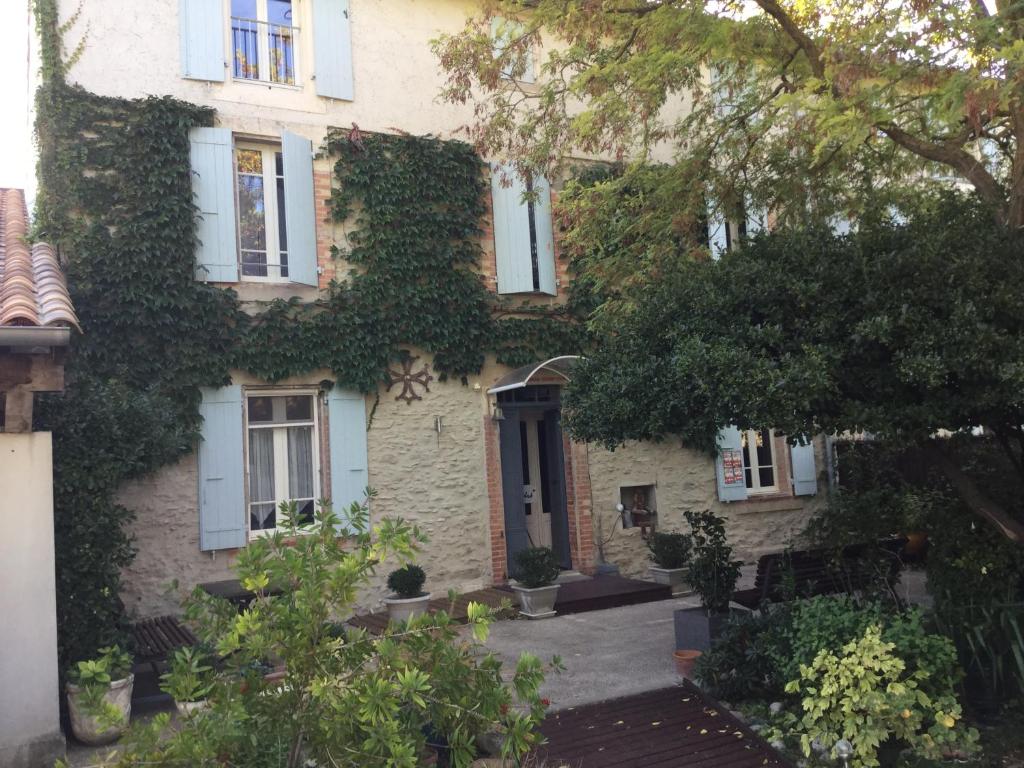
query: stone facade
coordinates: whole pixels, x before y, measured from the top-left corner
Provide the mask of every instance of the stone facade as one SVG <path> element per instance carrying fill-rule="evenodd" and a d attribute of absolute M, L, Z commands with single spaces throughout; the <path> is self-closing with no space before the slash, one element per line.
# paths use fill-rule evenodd
<path fill-rule="evenodd" d="M 821 441 L 816 445 L 817 463 L 819 469 L 818 496 L 796 497 L 792 495 L 788 477 L 788 452 L 784 440 L 776 438 L 775 444 L 780 480 L 780 492 L 739 502 L 723 503 L 718 500 L 714 460 L 708 455 L 681 447 L 677 442 L 633 443 L 613 451 L 590 445 L 590 466 L 593 495 L 595 538 L 601 540 L 607 562 L 618 566 L 624 576 L 644 576 L 650 563 L 647 549 L 639 528 L 623 529 L 616 506 L 621 500 L 621 488 L 641 486 L 654 487 L 658 530 L 689 532 L 683 511 L 708 509 L 726 519 L 727 532 L 736 557 L 749 562 L 766 553 L 779 551 L 796 542 L 810 514 L 820 503 L 826 484 L 819 471 L 824 466 Z"/>
<path fill-rule="evenodd" d="M 94 93 L 131 98 L 163 93 L 215 109 L 217 125 L 247 139 L 276 140 L 285 130 L 306 137 L 318 148 L 330 126 L 359 126 L 359 130 L 461 137 L 473 117 L 471 105 L 450 105 L 436 97 L 446 80 L 429 46 L 439 34 L 459 31 L 478 6 L 470 0 L 354 0 L 350 3 L 354 99 L 321 99 L 308 75 L 294 88 L 242 81 L 206 82 L 182 78 L 179 59 L 178 0 L 60 0 L 62 21 L 81 11 L 77 29 L 89 29 L 87 42 L 68 77 Z M 372 506 L 372 518 L 399 515 L 420 525 L 431 538 L 422 556 L 430 590 L 470 589 L 507 579 L 498 430 L 491 418 L 492 398 L 486 392 L 507 371 L 491 361 L 467 384 L 433 382 L 422 400 L 408 405 L 383 388 L 367 398 L 369 483 L 379 493 Z M 564 443 L 570 548 L 574 568 L 590 573 L 596 565 L 598 530 L 607 532 L 623 485 L 654 485 L 662 529 L 682 528 L 682 510 L 712 508 L 726 515 L 738 553 L 746 558 L 784 545 L 805 520 L 807 503 L 783 490 L 775 497 L 725 507 L 716 502 L 712 459 L 670 444 L 632 445 L 616 452 Z M 149 477 L 126 485 L 119 500 L 137 514 L 132 529 L 139 555 L 123 575 L 125 604 L 136 617 L 176 612 L 180 593 L 201 582 L 229 578 L 234 551 L 200 552 L 197 462 L 193 454 Z M 242 282 L 233 284 L 245 306 L 257 310 L 261 303 L 277 298 L 317 299 L 332 279 L 344 277 L 349 266 L 331 258 L 332 245 L 345 250 L 346 227 L 331 222 L 326 201 L 332 188 L 331 160 L 318 157 L 313 168 L 319 286 Z M 607 558 L 629 574 L 641 575 L 646 569 L 646 553 L 636 529 L 616 532 L 605 547 Z M 300 73 L 311 74 L 311 2 L 294 0 Z M 481 278 L 492 290 L 497 283 L 493 236 L 489 219 L 483 223 Z M 569 279 L 566 261 L 556 257 L 557 296 L 517 296 L 535 305 L 562 302 Z M 384 594 L 384 567 L 360 607 L 373 608 Z M 316 387 L 332 373 L 318 371 L 280 385 Z M 321 440 L 320 489 L 329 488 L 326 439 Z M 670 147 L 655 148 L 655 160 L 671 160 Z M 262 384 L 237 371 L 235 384 Z M 423 365 L 431 356 L 414 350 Z M 220 0 L 227 16 L 231 1 Z M 179 590 L 166 589 L 176 579 Z"/>

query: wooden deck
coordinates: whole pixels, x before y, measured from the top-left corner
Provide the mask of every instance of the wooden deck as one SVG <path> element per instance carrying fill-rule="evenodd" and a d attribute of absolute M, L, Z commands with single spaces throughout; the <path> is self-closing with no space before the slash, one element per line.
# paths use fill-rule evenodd
<path fill-rule="evenodd" d="M 649 768 L 762 768 L 774 766 L 790 768 L 791 764 L 768 746 L 766 742 L 687 680 L 683 685 L 560 711 L 549 715 L 540 728 L 548 742 L 537 751 L 537 757 L 547 759 L 548 764 L 588 768 L 631 768 L 637 766 Z"/>
<path fill-rule="evenodd" d="M 510 591 L 494 588 L 487 588 L 460 594 L 457 600 L 453 606 L 447 595 L 429 601 L 429 612 L 447 611 L 458 623 L 465 623 L 467 619 L 467 607 L 470 602 L 482 603 L 498 610 L 504 604 L 514 602 L 514 596 Z M 365 629 L 378 635 L 388 626 L 388 615 L 386 611 L 354 617 L 347 622 L 353 626 Z M 510 607 L 510 615 L 514 615 L 515 609 Z"/>
<path fill-rule="evenodd" d="M 558 614 L 579 613 L 661 600 L 672 598 L 671 587 L 651 582 L 611 575 L 602 575 L 590 579 L 566 582 L 561 585 L 555 605 Z"/>
<path fill-rule="evenodd" d="M 656 601 L 671 598 L 671 587 L 650 582 L 610 575 L 562 583 L 554 606 L 558 614 L 570 614 Z M 503 602 L 512 603 L 508 616 L 513 618 L 516 614 L 516 597 L 510 587 L 502 586 L 468 592 L 460 595 L 453 609 L 447 596 L 430 600 L 429 605 L 430 612 L 445 610 L 459 622 L 466 622 L 466 608 L 469 602 L 483 603 L 497 610 Z M 388 624 L 388 615 L 385 611 L 356 617 L 349 620 L 349 624 L 376 633 L 382 632 Z"/>

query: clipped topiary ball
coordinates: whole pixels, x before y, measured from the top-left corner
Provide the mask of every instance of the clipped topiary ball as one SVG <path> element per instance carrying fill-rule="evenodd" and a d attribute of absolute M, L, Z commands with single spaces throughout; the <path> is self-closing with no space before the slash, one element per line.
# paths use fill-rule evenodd
<path fill-rule="evenodd" d="M 392 571 L 389 575 L 387 581 L 387 587 L 399 597 L 404 599 L 418 597 L 423 594 L 423 587 L 426 577 L 424 570 L 416 565 L 410 564 L 402 568 Z"/>
<path fill-rule="evenodd" d="M 527 588 L 535 588 L 550 585 L 556 580 L 560 572 L 560 567 L 552 549 L 545 547 L 535 547 L 520 551 L 515 558 L 517 568 L 514 575 L 521 585 Z"/>

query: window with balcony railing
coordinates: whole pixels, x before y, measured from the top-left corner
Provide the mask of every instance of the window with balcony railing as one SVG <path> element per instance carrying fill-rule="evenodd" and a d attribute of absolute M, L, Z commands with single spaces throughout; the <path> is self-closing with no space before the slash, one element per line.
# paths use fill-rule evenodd
<path fill-rule="evenodd" d="M 298 27 L 293 25 L 293 3 L 289 0 L 231 0 L 231 26 L 234 78 L 284 85 L 297 85 L 299 81 L 298 62 Z"/>

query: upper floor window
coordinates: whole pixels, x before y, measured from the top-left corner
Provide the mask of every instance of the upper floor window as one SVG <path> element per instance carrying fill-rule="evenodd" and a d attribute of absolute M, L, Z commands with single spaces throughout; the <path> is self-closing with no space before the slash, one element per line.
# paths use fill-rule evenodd
<path fill-rule="evenodd" d="M 234 78 L 279 84 L 294 85 L 298 84 L 298 61 L 297 42 L 300 30 L 294 24 L 294 10 L 291 0 L 231 0 L 231 38 Z"/>
<path fill-rule="evenodd" d="M 495 58 L 503 55 L 508 48 L 520 48 L 517 44 L 525 32 L 525 26 L 519 22 L 505 19 L 501 17 L 494 17 L 491 23 L 491 33 Z M 532 50 L 528 46 L 525 51 L 514 50 L 508 61 L 502 68 L 502 78 L 532 84 L 536 80 Z"/>
<path fill-rule="evenodd" d="M 239 244 L 239 259 L 242 279 L 265 279 L 269 281 L 287 281 L 289 277 L 283 157 L 280 147 L 240 144 L 235 149 L 237 205 Z"/>
<path fill-rule="evenodd" d="M 497 166 L 492 169 L 492 204 L 497 274 L 497 293 L 533 293 L 556 294 L 556 279 L 550 186 L 541 175 L 521 176 L 508 166 Z"/>
<path fill-rule="evenodd" d="M 742 456 L 745 485 L 749 494 L 766 493 L 778 490 L 777 477 L 777 468 L 772 434 L 772 430 L 744 430 L 741 434 Z"/>

